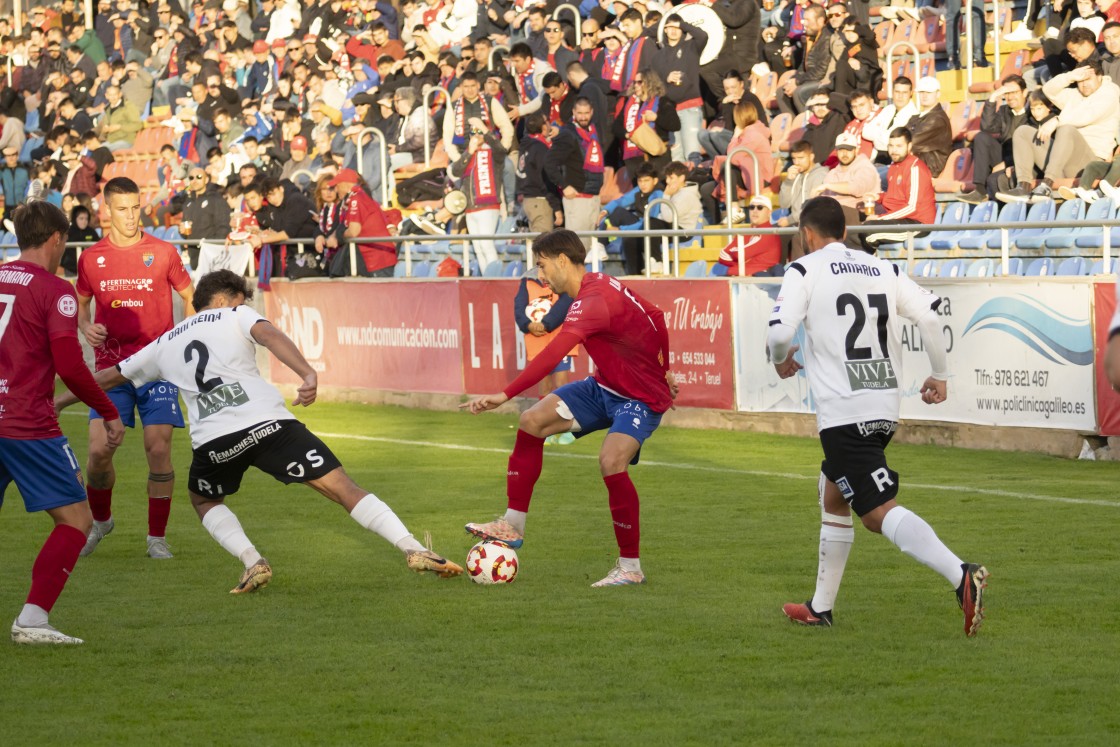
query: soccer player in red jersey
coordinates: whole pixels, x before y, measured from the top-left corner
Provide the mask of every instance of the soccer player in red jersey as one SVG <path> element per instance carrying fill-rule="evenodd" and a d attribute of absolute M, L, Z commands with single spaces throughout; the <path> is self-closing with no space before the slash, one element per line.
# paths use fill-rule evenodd
<path fill-rule="evenodd" d="M 627 465 L 637 462 L 642 443 L 652 434 L 677 395 L 677 385 L 668 367 L 668 333 L 663 312 L 610 276 L 585 272 L 585 246 L 573 231 L 560 229 L 543 234 L 533 243 L 540 279 L 558 294 L 566 293 L 574 299 L 558 335 L 503 392 L 476 398 L 460 406 L 475 414 L 498 407 L 545 377 L 575 345 L 582 344 L 597 366 L 595 376 L 565 385 L 543 398 L 521 415 L 514 449 L 509 459 L 507 478 L 508 511 L 494 522 L 466 525 L 467 531 L 484 539 L 520 548 L 533 488 L 541 472 L 545 437 L 571 431 L 577 438 L 600 429 L 608 429 L 600 451 L 599 464 L 607 490 L 620 557 L 612 571 L 592 587 L 640 584 L 646 582 L 639 561 L 639 496 L 627 472 Z"/>
<path fill-rule="evenodd" d="M 22 256 L 0 268 L 0 505 L 8 485 L 14 480 L 28 512 L 46 511 L 55 525 L 32 567 L 32 584 L 25 606 L 10 628 L 13 642 L 24 644 L 81 644 L 83 640 L 63 634 L 48 623 L 48 615 L 62 591 L 84 545 L 92 520 L 82 485 L 80 466 L 60 429 L 53 403 L 55 372 L 78 397 L 100 413 L 100 437 L 110 451 L 121 443 L 125 431 L 114 405 L 98 387 L 84 362 L 75 324 L 78 302 L 68 282 L 56 276 L 70 225 L 62 211 L 45 201 L 34 201 L 17 208 L 12 215 Z"/>
<path fill-rule="evenodd" d="M 175 246 L 141 231 L 139 187 L 129 178 L 120 177 L 109 180 L 103 190 L 110 212 L 110 228 L 106 237 L 82 253 L 77 266 L 78 326 L 96 353 L 95 369 L 99 370 L 116 365 L 173 327 L 173 289 L 181 296 L 189 315 L 194 291 Z M 139 412 L 144 431 L 144 445 L 150 472 L 147 486 L 149 499 L 148 556 L 159 559 L 172 558 L 165 537 L 174 485 L 171 446 L 173 429 L 185 426 L 178 402 L 178 388 L 164 380 L 138 388 L 127 383 L 108 391 L 126 426 L 135 427 L 135 411 Z M 95 411 L 90 414 L 87 494 L 94 522 L 81 555 L 89 555 L 114 526 L 111 510 L 112 489 L 115 483 L 114 459 Z M 90 301 L 96 302 L 96 316 L 91 320 Z"/>

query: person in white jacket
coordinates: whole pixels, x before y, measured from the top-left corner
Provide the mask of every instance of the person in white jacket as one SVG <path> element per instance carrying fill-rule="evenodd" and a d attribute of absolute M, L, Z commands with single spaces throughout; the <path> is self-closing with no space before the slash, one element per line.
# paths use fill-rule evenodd
<path fill-rule="evenodd" d="M 1057 117 L 1050 118 L 1037 127 L 1025 124 L 1017 128 L 1012 138 L 1017 188 L 997 195 L 1002 201 L 1039 202 L 1051 197 L 1053 180 L 1074 177 L 1092 160 L 1112 160 L 1117 138 L 1117 126 L 1120 121 L 1120 87 L 1104 74 L 1099 59 L 1084 60 L 1072 71 L 1055 76 L 1044 84 L 1042 91 L 1060 111 Z M 1031 191 L 1031 186 L 1036 168 L 1043 172 L 1043 181 Z"/>

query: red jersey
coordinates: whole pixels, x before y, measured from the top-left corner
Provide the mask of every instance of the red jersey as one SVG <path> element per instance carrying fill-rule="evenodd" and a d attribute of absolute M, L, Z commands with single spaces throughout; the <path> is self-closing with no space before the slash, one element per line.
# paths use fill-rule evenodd
<path fill-rule="evenodd" d="M 140 242 L 129 247 L 120 247 L 112 243 L 108 235 L 80 255 L 76 291 L 80 297 L 93 297 L 95 304 L 94 322 L 105 325 L 109 334 L 106 342 L 95 351 L 97 370 L 109 367 L 137 352 L 172 327 L 174 322 L 172 290 L 181 291 L 189 286 L 191 281 L 174 246 L 145 232 Z"/>
<path fill-rule="evenodd" d="M 45 439 L 62 436 L 54 407 L 54 386 L 56 372 L 51 347 L 52 341 L 61 337 L 77 338 L 77 300 L 70 284 L 36 264 L 16 260 L 0 267 L 0 438 L 25 439 Z"/>
<path fill-rule="evenodd" d="M 875 216 L 877 220 L 885 221 L 904 218 L 915 220 L 921 224 L 934 224 L 936 217 L 936 194 L 933 187 L 931 173 L 927 165 L 916 156 L 912 154 L 897 163 L 893 163 L 889 166 L 887 178 L 887 190 L 880 195 L 879 202 L 886 212 Z"/>
<path fill-rule="evenodd" d="M 345 198 L 341 210 L 346 224 L 355 223 L 361 224 L 361 237 L 380 236 L 389 236 L 390 234 L 383 210 L 379 204 L 359 187 L 355 186 Z M 397 261 L 395 245 L 387 243 L 375 243 L 371 244 L 359 244 L 358 249 L 361 253 L 367 269 L 371 272 L 394 266 Z"/>
<path fill-rule="evenodd" d="M 602 386 L 623 397 L 640 400 L 657 412 L 667 412 L 673 401 L 665 376 L 668 369 L 668 334 L 663 312 L 609 275 L 588 272 L 585 277 L 563 323 L 564 330 L 577 336 L 596 365 L 595 378 Z"/>

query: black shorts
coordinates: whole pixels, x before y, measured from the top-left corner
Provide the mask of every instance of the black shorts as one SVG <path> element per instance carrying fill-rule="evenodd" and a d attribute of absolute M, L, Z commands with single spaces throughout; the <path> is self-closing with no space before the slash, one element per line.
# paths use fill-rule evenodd
<path fill-rule="evenodd" d="M 237 492 L 244 474 L 252 465 L 286 484 L 301 483 L 322 477 L 342 465 L 325 444 L 296 419 L 265 421 L 242 431 L 214 439 L 195 449 L 188 479 L 188 489 L 199 495 L 219 500 Z"/>
<path fill-rule="evenodd" d="M 861 517 L 896 497 L 898 492 L 898 474 L 888 467 L 885 456 L 885 449 L 890 442 L 898 424 L 887 420 L 877 420 L 828 428 L 818 433 L 825 456 L 821 469 L 823 474 L 838 487 L 845 501 Z"/>

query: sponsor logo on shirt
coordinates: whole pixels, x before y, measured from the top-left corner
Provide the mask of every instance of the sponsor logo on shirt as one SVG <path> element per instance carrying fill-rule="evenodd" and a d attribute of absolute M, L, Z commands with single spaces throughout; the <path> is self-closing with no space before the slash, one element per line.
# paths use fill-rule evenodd
<path fill-rule="evenodd" d="M 97 259 L 97 263 L 98 267 L 104 267 L 106 262 L 106 258 L 103 256 L 98 256 Z"/>
<path fill-rule="evenodd" d="M 847 372 L 850 386 L 853 391 L 869 389 L 876 390 L 897 389 L 898 385 L 891 361 L 885 357 L 881 359 L 851 360 L 845 361 L 845 368 Z"/>
<path fill-rule="evenodd" d="M 893 433 L 897 427 L 897 423 L 887 420 L 877 420 L 873 421 L 861 422 L 856 424 L 859 432 L 861 436 L 865 437 L 877 434 L 881 434 L 888 435 Z"/>
<path fill-rule="evenodd" d="M 852 488 L 846 476 L 840 478 L 835 482 L 842 495 L 846 499 L 850 501 L 855 496 L 855 492 Z"/>
<path fill-rule="evenodd" d="M 111 302 L 110 306 L 113 308 L 142 308 L 144 304 L 143 300 L 129 299 L 116 299 Z"/>
<path fill-rule="evenodd" d="M 116 292 L 133 290 L 140 291 L 152 292 L 153 279 L 149 278 L 114 278 L 100 281 L 99 288 L 101 292 Z"/>
<path fill-rule="evenodd" d="M 57 308 L 60 314 L 67 317 L 75 317 L 77 310 L 77 304 L 76 299 L 67 295 L 59 298 L 57 304 Z"/>
<path fill-rule="evenodd" d="M 224 384 L 204 394 L 200 394 L 198 398 L 198 419 L 202 420 L 228 407 L 240 406 L 249 402 L 249 398 L 238 381 L 228 384 Z"/>
<path fill-rule="evenodd" d="M 217 464 L 225 462 L 237 456 L 250 447 L 255 445 L 266 437 L 281 430 L 283 426 L 280 422 L 273 421 L 251 431 L 240 441 L 229 449 L 220 452 L 216 452 L 212 450 L 208 453 L 211 463 Z"/>

